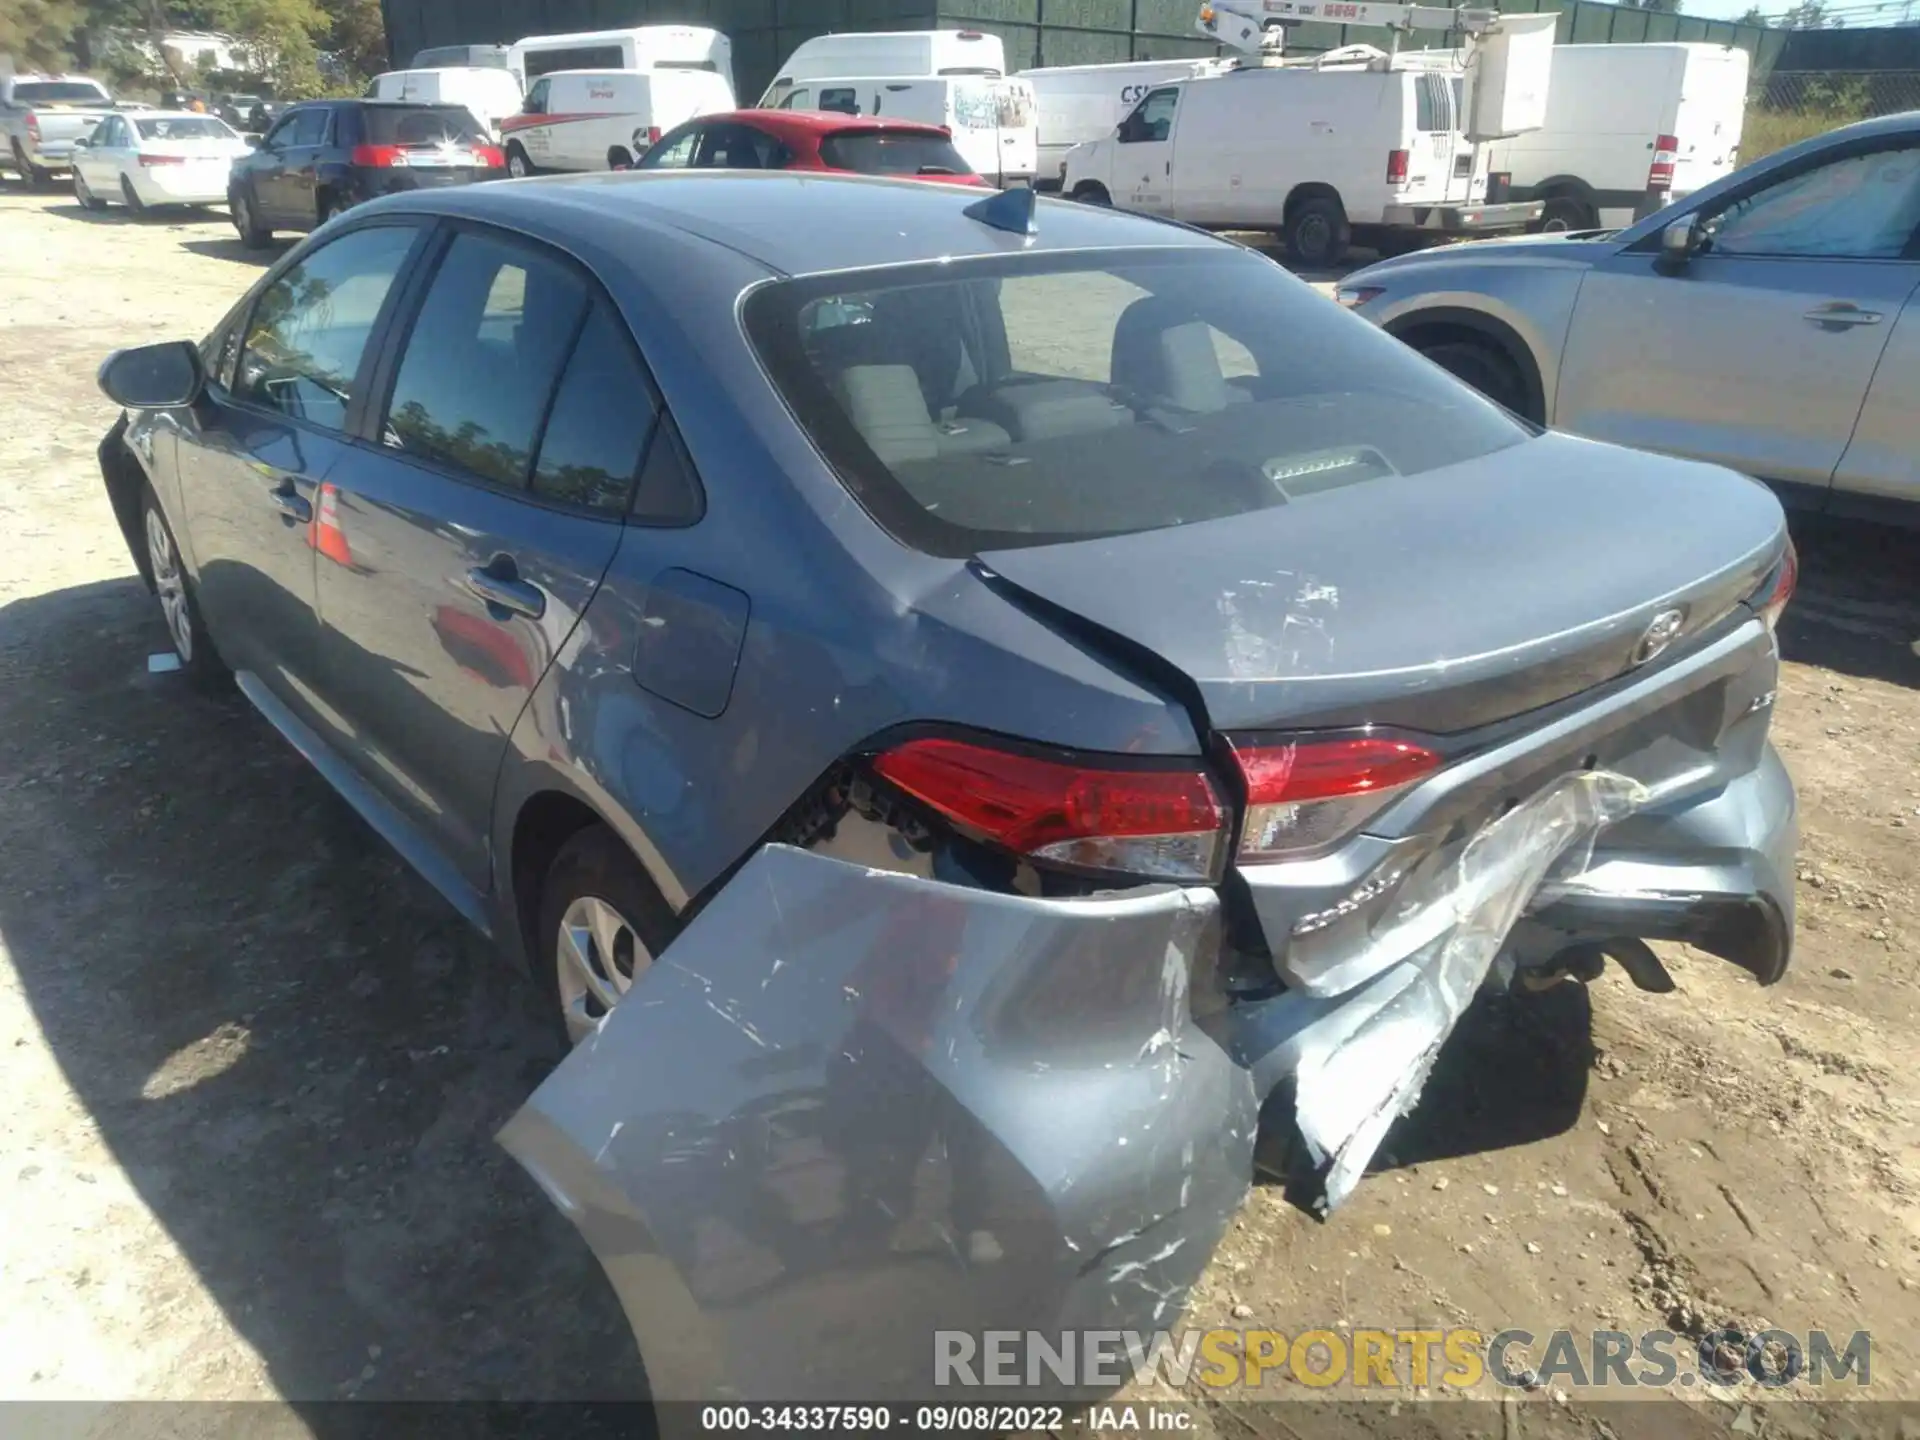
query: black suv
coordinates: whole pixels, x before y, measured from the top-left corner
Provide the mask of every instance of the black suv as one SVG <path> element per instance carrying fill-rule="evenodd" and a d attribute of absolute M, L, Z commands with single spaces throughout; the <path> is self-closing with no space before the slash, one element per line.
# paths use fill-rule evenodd
<path fill-rule="evenodd" d="M 465 107 L 351 99 L 303 103 L 287 108 L 251 154 L 234 162 L 229 181 L 229 211 L 243 242 L 254 249 L 269 244 L 276 230 L 311 231 L 334 214 L 364 200 L 398 191 L 468 183 L 504 175 L 504 155 Z"/>

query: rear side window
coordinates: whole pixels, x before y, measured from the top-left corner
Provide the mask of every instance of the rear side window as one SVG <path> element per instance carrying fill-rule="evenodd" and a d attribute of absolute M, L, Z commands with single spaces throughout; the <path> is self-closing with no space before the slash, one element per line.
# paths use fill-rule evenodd
<path fill-rule="evenodd" d="M 650 385 L 642 375 L 622 321 L 602 303 L 594 304 L 563 375 L 543 434 L 531 489 L 543 498 L 615 516 L 625 511 L 657 412 Z"/>
<path fill-rule="evenodd" d="M 330 114 L 328 110 L 321 108 L 302 111 L 292 117 L 285 136 L 285 143 L 294 146 L 319 146 L 325 142 Z"/>
<path fill-rule="evenodd" d="M 972 174 L 973 170 L 950 141 L 939 134 L 853 130 L 837 132 L 821 139 L 820 159 L 831 168 L 861 173 L 897 175 Z"/>
<path fill-rule="evenodd" d="M 261 294 L 249 319 L 233 391 L 237 398 L 331 429 L 343 429 L 361 359 L 374 324 L 418 232 L 411 226 L 380 225 L 354 231 L 309 252 Z"/>
<path fill-rule="evenodd" d="M 1211 246 L 971 259 L 782 281 L 754 290 L 744 311 L 749 335 L 792 410 L 860 503 L 900 540 L 942 556 L 1170 527 L 1303 503 L 1336 488 L 1439 471 L 1527 439 L 1528 428 L 1365 321 L 1341 311 L 1264 259 Z"/>
<path fill-rule="evenodd" d="M 462 142 L 478 144 L 491 143 L 466 107 L 450 106 L 418 107 L 374 106 L 366 109 L 362 117 L 366 143 L 385 146 L 433 146 Z"/>
<path fill-rule="evenodd" d="M 437 270 L 407 340 L 389 401 L 383 439 L 388 446 L 501 486 L 521 490 L 526 484 L 542 418 L 587 306 L 587 287 L 569 269 L 528 249 L 470 231 L 456 235 Z"/>
<path fill-rule="evenodd" d="M 1419 74 L 1414 77 L 1416 93 L 1416 128 L 1422 133 L 1440 133 L 1453 130 L 1452 99 L 1452 86 L 1448 77 L 1437 74 Z"/>

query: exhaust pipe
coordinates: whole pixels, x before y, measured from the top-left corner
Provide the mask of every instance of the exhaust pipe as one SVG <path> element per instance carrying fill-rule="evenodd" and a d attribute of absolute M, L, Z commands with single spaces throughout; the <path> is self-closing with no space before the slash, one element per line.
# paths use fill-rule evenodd
<path fill-rule="evenodd" d="M 1605 940 L 1576 944 L 1556 953 L 1545 967 L 1522 972 L 1517 978 L 1528 991 L 1543 991 L 1565 981 L 1587 984 L 1601 976 L 1608 957 L 1616 961 L 1638 989 L 1651 993 L 1673 993 L 1678 987 L 1657 955 L 1645 941 L 1636 937 L 1622 936 Z"/>

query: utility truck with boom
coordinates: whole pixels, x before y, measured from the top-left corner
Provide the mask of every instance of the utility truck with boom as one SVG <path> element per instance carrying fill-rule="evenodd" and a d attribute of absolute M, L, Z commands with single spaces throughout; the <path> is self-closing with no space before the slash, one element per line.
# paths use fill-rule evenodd
<path fill-rule="evenodd" d="M 1062 178 L 1065 194 L 1085 202 L 1118 206 L 1217 229 L 1266 230 L 1281 235 L 1294 262 L 1309 266 L 1337 265 L 1353 240 L 1392 253 L 1435 239 L 1518 232 L 1541 217 L 1542 203 L 1506 200 L 1503 179 L 1489 177 L 1488 142 L 1538 128 L 1544 121 L 1556 16 L 1339 0 L 1237 0 L 1201 7 L 1195 28 L 1243 57 L 1225 70 L 1153 87 L 1108 137 L 1069 149 Z M 1385 27 L 1393 38 L 1391 52 L 1360 45 L 1297 60 L 1281 53 L 1286 28 L 1305 21 Z M 1459 33 L 1466 39 L 1458 75 L 1404 63 L 1398 52 L 1402 37 L 1417 31 Z"/>

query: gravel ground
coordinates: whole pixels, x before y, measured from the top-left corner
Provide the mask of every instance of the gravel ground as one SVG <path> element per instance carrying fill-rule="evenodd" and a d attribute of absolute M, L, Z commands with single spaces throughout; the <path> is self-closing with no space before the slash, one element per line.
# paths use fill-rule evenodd
<path fill-rule="evenodd" d="M 526 984 L 508 972 L 243 703 L 201 700 L 143 663 L 165 640 L 107 509 L 92 451 L 114 414 L 92 384 L 98 360 L 115 345 L 204 333 L 257 272 L 217 211 L 143 223 L 11 187 L 0 195 L 0 516 L 16 560 L 0 569 L 0 1086 L 17 1098 L 0 1125 L 0 1399 L 626 1397 L 644 1385 L 619 1308 L 584 1247 L 490 1139 L 554 1058 Z M 1257 1188 L 1194 1301 L 1197 1322 L 1250 1326 L 1700 1329 L 1727 1320 L 1874 1334 L 1873 1396 L 1911 1396 L 1920 1325 L 1920 1150 L 1914 914 L 1920 844 L 1920 544 L 1862 529 L 1806 528 L 1776 732 L 1803 801 L 1800 950 L 1788 981 L 1767 992 L 1712 958 L 1668 947 L 1680 994 L 1644 996 L 1611 972 L 1594 986 L 1476 1010 L 1449 1049 L 1420 1112 L 1388 1139 L 1390 1162 L 1324 1225 Z M 1599 1434 L 1594 1395 L 1530 1401 L 1528 1426 Z M 1202 1406 L 1202 1428 L 1296 1434 L 1303 1411 L 1226 1418 Z M 1726 1428 L 1738 1393 L 1673 1414 Z"/>

